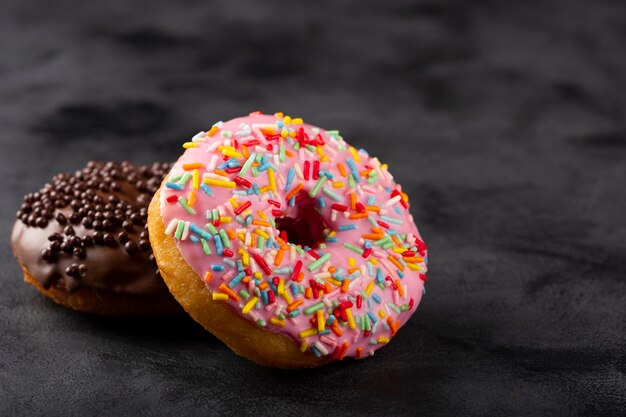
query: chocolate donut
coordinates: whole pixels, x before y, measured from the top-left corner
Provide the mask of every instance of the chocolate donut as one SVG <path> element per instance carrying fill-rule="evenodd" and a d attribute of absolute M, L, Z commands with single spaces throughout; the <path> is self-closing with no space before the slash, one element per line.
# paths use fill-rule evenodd
<path fill-rule="evenodd" d="M 119 316 L 161 315 L 177 312 L 180 308 L 168 291 L 159 274 L 150 245 L 146 223 L 148 203 L 171 167 L 167 162 L 143 166 L 135 166 L 128 162 L 101 162 L 91 161 L 82 169 L 73 174 L 63 173 L 57 175 L 37 192 L 26 195 L 18 211 L 11 238 L 11 246 L 24 274 L 24 280 L 33 285 L 42 293 L 58 303 L 81 312 Z"/>

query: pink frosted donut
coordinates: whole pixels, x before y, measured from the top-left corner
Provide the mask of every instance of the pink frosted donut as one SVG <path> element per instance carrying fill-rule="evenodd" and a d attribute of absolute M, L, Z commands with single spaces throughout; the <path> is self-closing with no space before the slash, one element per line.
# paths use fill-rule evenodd
<path fill-rule="evenodd" d="M 395 182 L 386 165 L 347 144 L 337 131 L 324 130 L 288 116 L 253 113 L 248 116 L 217 123 L 207 132 L 200 132 L 183 146 L 186 150 L 173 167 L 158 196 L 165 234 L 173 237 L 183 258 L 207 287 L 214 301 L 226 304 L 238 315 L 267 331 L 287 336 L 303 352 L 334 359 L 367 357 L 389 342 L 415 311 L 423 295 L 427 260 L 426 248 L 410 213 L 407 196 Z"/>

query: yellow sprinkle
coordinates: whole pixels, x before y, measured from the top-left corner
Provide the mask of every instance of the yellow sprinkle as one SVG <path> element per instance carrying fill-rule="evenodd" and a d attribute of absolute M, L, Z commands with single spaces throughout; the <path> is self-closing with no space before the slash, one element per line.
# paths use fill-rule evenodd
<path fill-rule="evenodd" d="M 386 164 L 382 164 L 381 166 L 381 169 L 388 169 L 388 164 L 384 163 Z"/>
<path fill-rule="evenodd" d="M 300 332 L 299 334 L 300 338 L 305 338 L 313 336 L 317 334 L 318 330 L 314 328 L 311 328 Z"/>
<path fill-rule="evenodd" d="M 198 146 L 198 144 L 193 142 L 186 142 L 183 144 L 183 148 L 187 149 L 192 148 L 197 148 Z"/>
<path fill-rule="evenodd" d="M 272 317 L 270 320 L 271 323 L 278 326 L 283 327 L 285 326 L 286 322 L 283 320 L 281 320 L 276 317 Z"/>
<path fill-rule="evenodd" d="M 192 207 L 195 202 L 196 198 L 196 194 L 194 191 L 190 191 L 188 197 L 188 205 Z"/>
<path fill-rule="evenodd" d="M 242 248 L 241 247 L 238 251 L 239 254 L 242 258 L 242 262 L 244 266 L 248 266 L 249 264 L 249 255 L 247 251 Z M 373 281 L 372 282 L 373 284 Z"/>
<path fill-rule="evenodd" d="M 192 187 L 197 190 L 198 188 L 199 190 L 200 182 L 200 172 L 198 169 L 194 169 L 193 171 L 192 182 Z"/>
<path fill-rule="evenodd" d="M 408 263 L 406 264 L 409 269 L 415 271 L 420 271 L 421 269 L 420 265 L 412 263 Z"/>
<path fill-rule="evenodd" d="M 348 261 L 349 265 L 349 266 L 354 267 L 355 265 L 355 259 L 353 257 L 349 257 Z"/>
<path fill-rule="evenodd" d="M 257 212 L 258 216 L 263 220 L 267 220 L 265 219 L 267 218 L 265 214 L 262 210 L 258 210 Z"/>
<path fill-rule="evenodd" d="M 276 191 L 277 190 L 276 185 L 274 172 L 272 168 L 269 168 L 267 171 L 268 179 L 270 188 L 272 191 Z"/>
<path fill-rule="evenodd" d="M 292 304 L 293 301 L 288 291 L 283 291 L 282 296 L 288 304 Z"/>
<path fill-rule="evenodd" d="M 378 312 L 379 317 L 384 318 L 386 317 L 386 314 L 385 313 L 381 308 Z"/>
<path fill-rule="evenodd" d="M 296 137 L 296 132 L 295 130 L 291 130 L 289 133 L 289 136 L 293 138 Z"/>
<path fill-rule="evenodd" d="M 264 237 L 266 239 L 270 236 L 264 231 L 260 229 L 255 229 L 254 233 L 255 232 L 258 235 Z"/>
<path fill-rule="evenodd" d="M 218 187 L 229 188 L 233 189 L 237 186 L 235 182 L 228 181 L 224 181 L 211 178 L 204 178 L 203 182 L 208 185 L 212 185 Z"/>
<path fill-rule="evenodd" d="M 291 122 L 293 124 L 297 124 L 295 125 L 301 124 L 303 123 L 303 119 L 301 118 L 293 118 Z"/>
<path fill-rule="evenodd" d="M 345 310 L 348 320 L 348 322 L 350 329 L 356 329 L 356 323 L 354 318 L 350 309 L 349 308 Z"/>
<path fill-rule="evenodd" d="M 260 192 L 263 193 L 265 193 L 271 191 L 271 187 L 268 185 L 266 186 L 264 186 L 260 188 Z"/>
<path fill-rule="evenodd" d="M 323 155 L 320 160 L 322 161 L 320 162 L 328 162 L 329 160 L 329 158 L 325 155 Z"/>
<path fill-rule="evenodd" d="M 345 184 L 344 183 L 343 181 L 336 181 L 332 183 L 333 187 L 336 188 L 343 188 Z"/>
<path fill-rule="evenodd" d="M 228 201 L 235 210 L 238 206 L 238 204 L 235 199 L 231 197 Z"/>
<path fill-rule="evenodd" d="M 376 340 L 380 343 L 387 343 L 391 340 L 389 338 L 381 336 Z"/>
<path fill-rule="evenodd" d="M 288 134 L 288 131 L 287 130 L 283 128 L 280 135 L 282 138 L 286 138 Z"/>
<path fill-rule="evenodd" d="M 242 309 L 242 313 L 244 314 L 248 314 L 251 309 L 252 309 L 258 300 L 258 297 L 254 296 L 256 297 L 252 297 L 245 305 Z"/>
<path fill-rule="evenodd" d="M 329 282 L 334 285 L 337 286 L 341 286 L 342 284 L 343 283 L 333 278 L 329 278 L 328 281 Z"/>
<path fill-rule="evenodd" d="M 283 120 L 283 123 L 286 125 L 290 124 L 292 119 L 291 118 L 290 116 L 286 115 Z"/>
<path fill-rule="evenodd" d="M 354 147 L 350 146 L 349 149 L 349 151 L 353 157 L 355 161 L 355 162 L 360 163 L 361 161 L 357 151 L 356 151 Z"/>
<path fill-rule="evenodd" d="M 231 217 L 227 216 L 221 216 L 220 218 L 220 222 L 226 224 L 232 223 L 231 222 Z"/>
<path fill-rule="evenodd" d="M 308 348 L 308 342 L 304 341 L 303 341 L 300 346 L 300 350 L 301 352 L 305 352 Z"/>
<path fill-rule="evenodd" d="M 259 279 L 263 278 L 262 277 L 262 273 L 259 271 L 258 271 L 253 274 L 254 278 Z"/>
<path fill-rule="evenodd" d="M 284 116 L 283 112 L 277 112 L 273 114 L 275 115 L 274 116 L 278 118 L 283 118 Z"/>
<path fill-rule="evenodd" d="M 227 294 L 219 293 L 215 293 L 215 291 L 212 295 L 212 299 L 215 301 L 226 301 L 230 298 L 229 297 Z"/>
<path fill-rule="evenodd" d="M 374 265 L 378 265 L 378 260 L 375 258 L 370 258 L 370 262 Z"/>
<path fill-rule="evenodd" d="M 234 150 L 234 148 L 228 147 L 224 147 L 221 151 L 223 155 L 233 158 L 243 158 L 243 155 L 240 153 Z"/>
<path fill-rule="evenodd" d="M 284 280 L 281 278 L 277 287 L 277 290 L 278 294 L 283 294 L 284 290 Z"/>
<path fill-rule="evenodd" d="M 319 156 L 324 157 L 323 148 L 321 145 L 317 145 L 316 150 Z"/>
<path fill-rule="evenodd" d="M 317 310 L 316 313 L 317 321 L 318 331 L 321 332 L 325 330 L 325 324 L 324 315 L 322 310 Z"/>
<path fill-rule="evenodd" d="M 370 296 L 373 289 L 374 281 L 370 281 L 365 291 L 365 292 L 368 297 Z"/>

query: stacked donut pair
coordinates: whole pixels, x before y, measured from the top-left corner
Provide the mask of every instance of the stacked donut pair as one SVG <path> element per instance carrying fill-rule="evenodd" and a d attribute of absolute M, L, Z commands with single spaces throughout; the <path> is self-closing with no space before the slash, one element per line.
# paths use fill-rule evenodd
<path fill-rule="evenodd" d="M 58 302 L 76 310 L 106 314 L 167 314 L 182 307 L 189 315 L 237 353 L 261 364 L 283 368 L 313 367 L 348 357 L 360 358 L 373 355 L 376 350 L 389 342 L 415 311 L 424 290 L 427 257 L 426 248 L 410 214 L 407 194 L 395 183 L 386 165 L 347 144 L 337 131 L 327 131 L 282 114 L 266 115 L 254 112 L 248 116 L 218 123 L 183 144 L 184 152 L 176 163 L 137 167 L 127 163 L 91 163 L 73 176 L 61 174 L 39 192 L 25 196 L 12 236 L 13 249 L 24 270 L 24 279 Z"/>

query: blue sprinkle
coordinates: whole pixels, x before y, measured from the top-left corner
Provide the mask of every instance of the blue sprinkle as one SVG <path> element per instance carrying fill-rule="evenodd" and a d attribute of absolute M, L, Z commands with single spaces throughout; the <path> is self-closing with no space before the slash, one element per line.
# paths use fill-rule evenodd
<path fill-rule="evenodd" d="M 340 225 L 338 229 L 341 231 L 352 230 L 356 229 L 356 225 L 354 224 L 349 224 L 345 225 Z"/>
<path fill-rule="evenodd" d="M 236 262 L 237 270 L 240 272 L 244 270 L 243 263 L 241 259 L 238 259 Z"/>
<path fill-rule="evenodd" d="M 231 261 L 233 260 L 227 259 L 223 259 L 223 262 L 231 267 L 235 268 L 235 262 Z"/>
<path fill-rule="evenodd" d="M 356 183 L 360 183 L 360 179 L 354 162 L 350 157 L 349 159 L 348 157 L 347 162 L 352 173 L 354 179 Z"/>
<path fill-rule="evenodd" d="M 244 278 L 245 274 L 243 271 L 238 274 L 229 282 L 228 287 L 232 289 L 233 288 L 237 285 L 238 285 L 240 281 Z"/>
<path fill-rule="evenodd" d="M 190 235 L 189 238 L 192 243 L 198 243 L 199 241 L 199 240 L 196 236 L 192 235 Z"/>
<path fill-rule="evenodd" d="M 223 271 L 224 269 L 225 268 L 221 265 L 217 264 L 211 264 L 211 270 L 214 271 Z"/>
<path fill-rule="evenodd" d="M 293 318 L 294 317 L 296 317 L 300 315 L 301 314 L 301 310 L 299 309 L 297 309 L 289 313 L 289 316 Z"/>
<path fill-rule="evenodd" d="M 264 304 L 267 305 L 269 301 L 267 293 L 267 290 L 263 290 L 261 293 L 261 297 Z"/>
<path fill-rule="evenodd" d="M 382 272 L 380 268 L 377 268 L 376 275 L 377 282 L 382 283 L 384 282 L 384 278 Z"/>
<path fill-rule="evenodd" d="M 287 192 L 290 188 L 295 175 L 295 169 L 293 166 L 289 171 L 287 177 L 286 183 L 284 191 Z"/>
<path fill-rule="evenodd" d="M 367 314 L 370 319 L 373 323 L 376 323 L 378 320 L 372 313 L 368 311 Z"/>
<path fill-rule="evenodd" d="M 321 208 L 325 208 L 326 207 L 326 203 L 324 198 L 322 197 L 318 197 L 317 200 L 318 204 Z"/>
<path fill-rule="evenodd" d="M 289 206 L 293 207 L 294 205 L 295 207 L 295 196 L 293 197 L 289 200 Z"/>
<path fill-rule="evenodd" d="M 207 240 L 211 239 L 211 235 L 206 231 L 203 229 L 199 227 L 194 224 L 190 224 L 190 230 L 194 233 L 198 235 Z"/>
<path fill-rule="evenodd" d="M 219 170 L 224 170 L 228 168 L 228 162 L 224 162 L 217 166 L 218 171 Z"/>
<path fill-rule="evenodd" d="M 199 186 L 205 194 L 209 196 L 212 196 L 213 194 L 213 190 L 210 189 L 208 185 L 204 184 L 203 184 Z"/>
<path fill-rule="evenodd" d="M 220 235 L 218 234 L 213 237 L 215 244 L 217 253 L 221 256 L 223 253 L 223 246 Z"/>
<path fill-rule="evenodd" d="M 229 168 L 235 168 L 241 166 L 240 162 L 236 159 L 232 158 L 228 160 L 227 164 Z"/>
<path fill-rule="evenodd" d="M 176 184 L 168 181 L 168 182 L 165 183 L 166 187 L 172 189 L 179 190 L 183 190 L 184 188 L 182 185 Z"/>
<path fill-rule="evenodd" d="M 260 195 L 260 190 L 257 184 L 255 183 L 254 182 L 252 188 L 254 192 L 254 194 L 259 195 Z"/>
<path fill-rule="evenodd" d="M 377 304 L 381 304 L 381 300 L 379 296 L 376 294 L 374 294 L 373 293 L 372 298 Z"/>
<path fill-rule="evenodd" d="M 375 201 L 375 197 L 373 196 L 371 196 L 368 198 L 367 205 L 371 206 L 374 205 Z"/>
<path fill-rule="evenodd" d="M 323 335 L 330 334 L 331 330 L 330 329 L 326 329 L 320 332 L 318 332 L 318 335 Z"/>
<path fill-rule="evenodd" d="M 398 215 L 402 215 L 402 210 L 401 212 L 400 208 L 395 205 L 394 206 L 393 208 L 394 210 Z"/>

